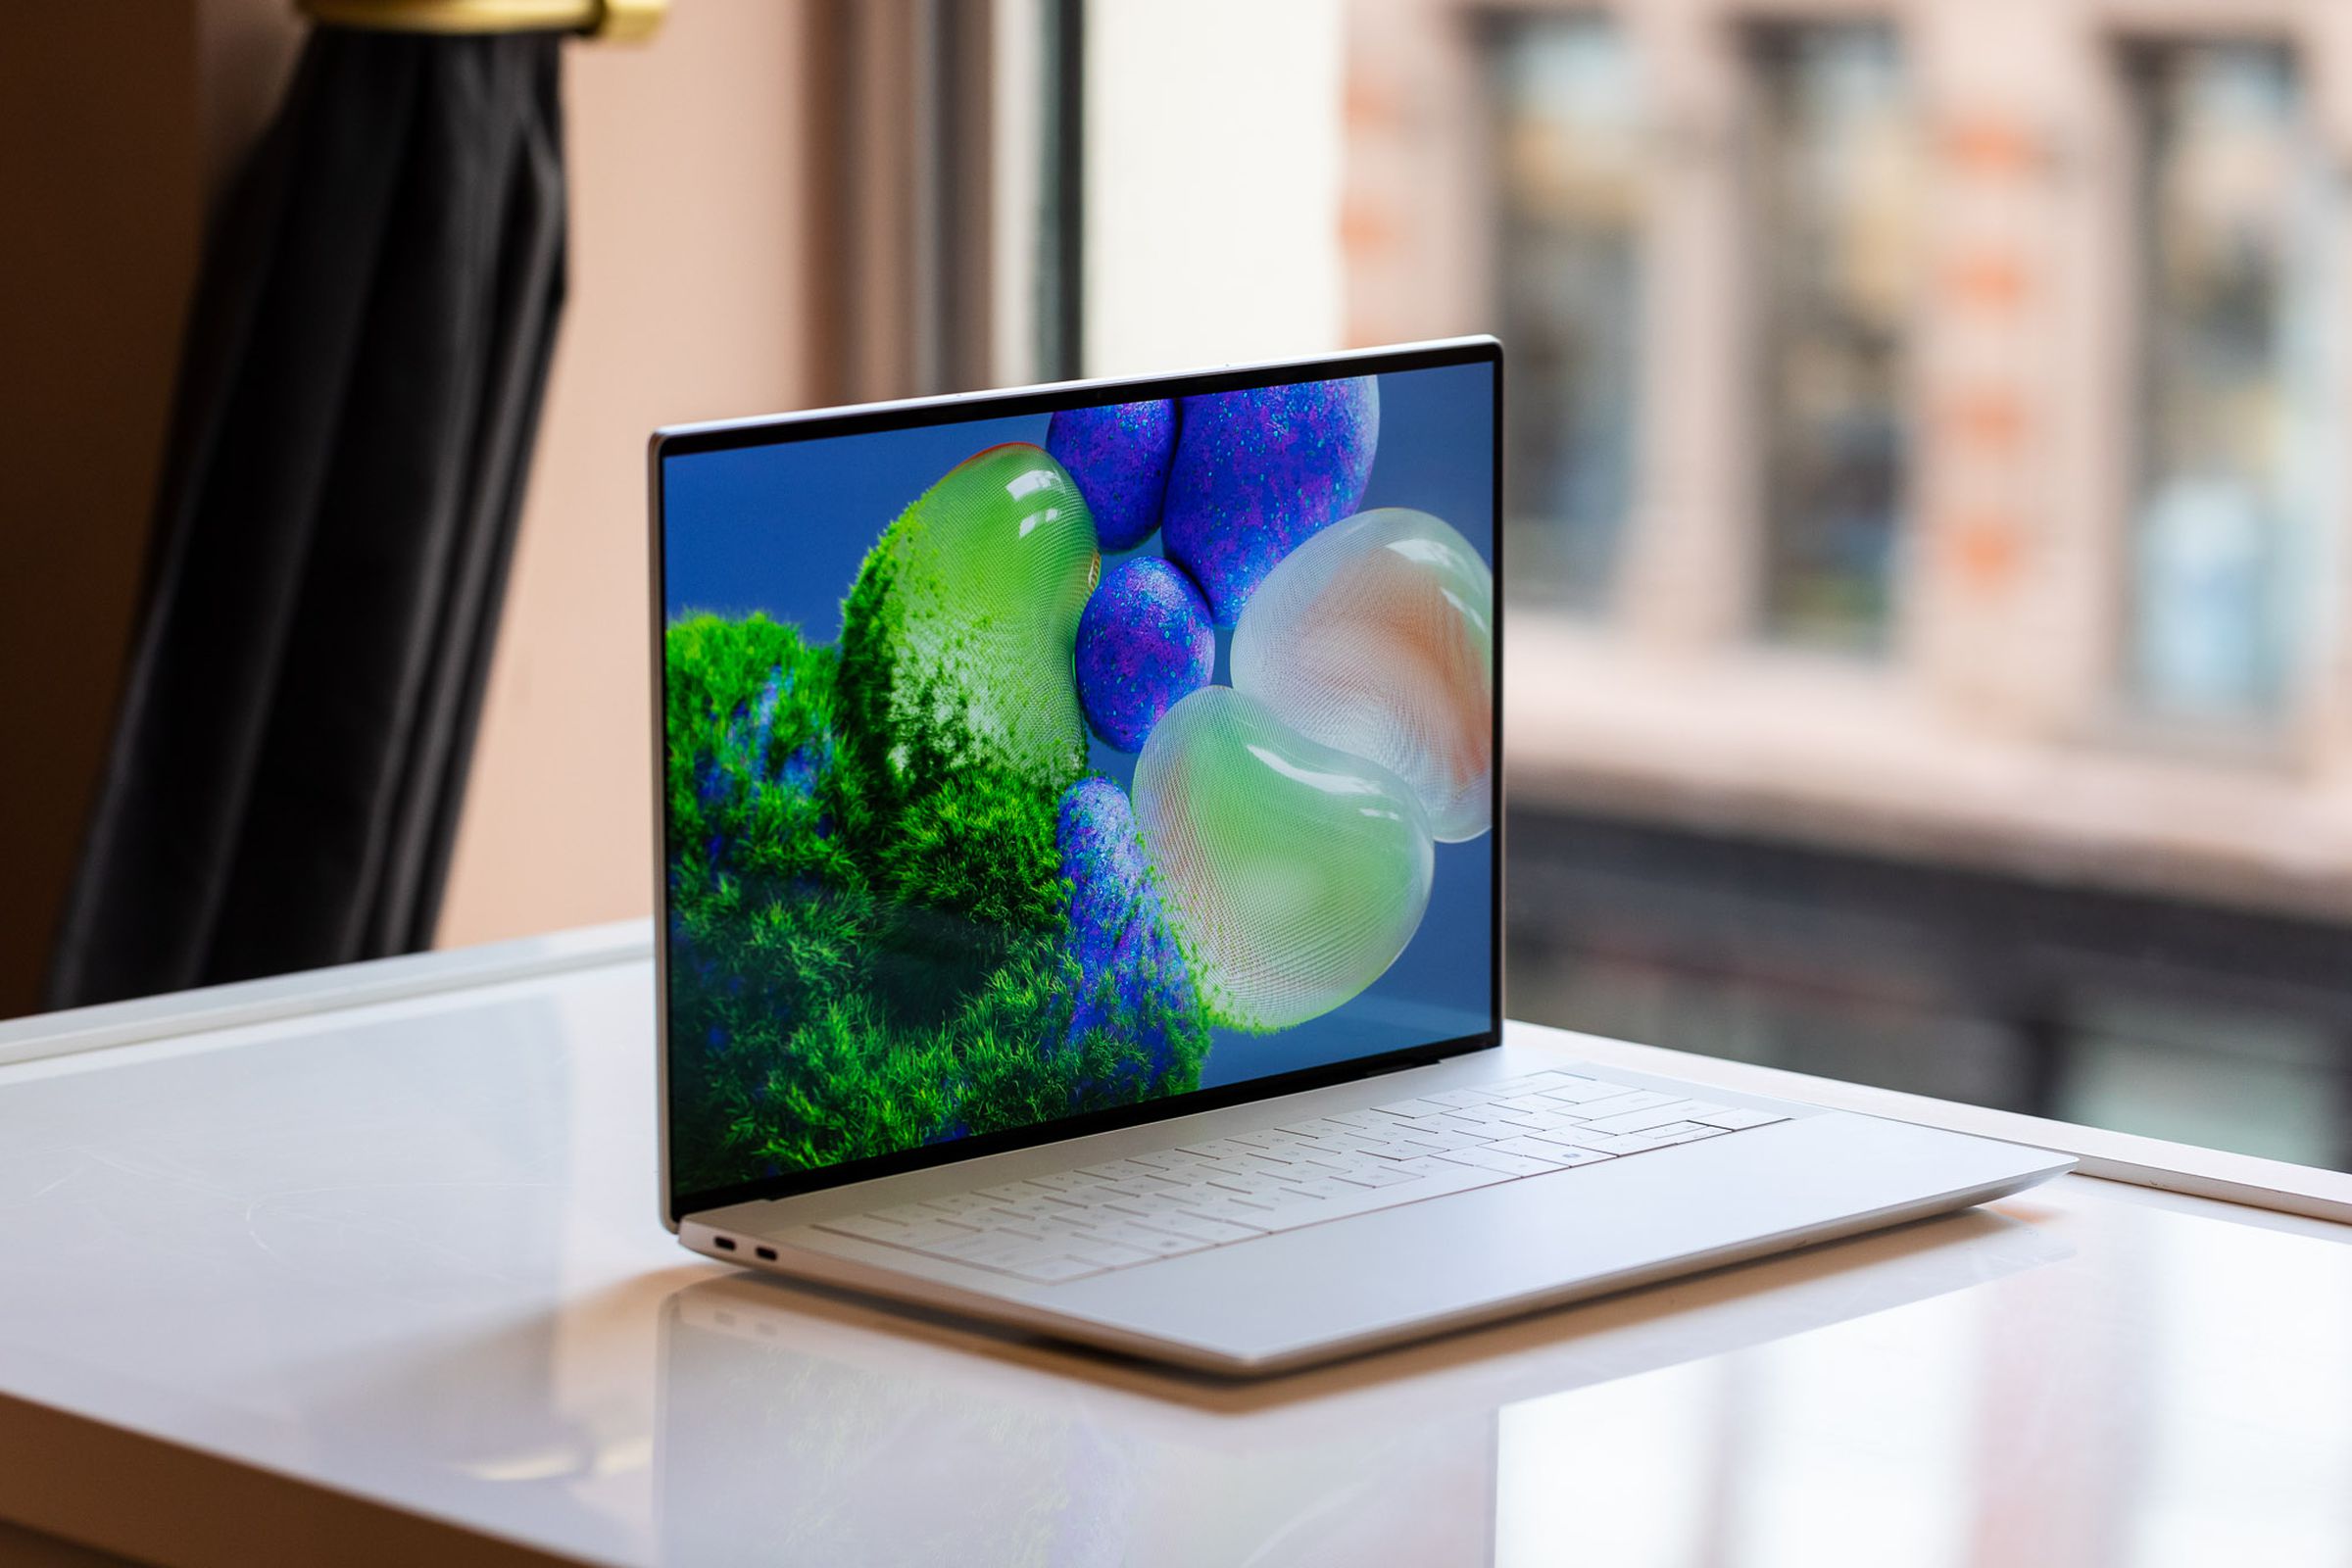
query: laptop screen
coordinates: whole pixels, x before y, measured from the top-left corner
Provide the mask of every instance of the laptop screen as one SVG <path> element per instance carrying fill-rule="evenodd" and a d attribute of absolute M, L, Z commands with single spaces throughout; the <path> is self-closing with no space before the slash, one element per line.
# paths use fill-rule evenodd
<path fill-rule="evenodd" d="M 1498 1024 L 1495 492 L 1496 350 L 1473 342 L 1250 372 L 958 400 L 666 433 L 656 447 L 666 1148 L 672 1213 L 811 1188 L 1302 1086 L 1352 1067 L 1493 1042 Z"/>

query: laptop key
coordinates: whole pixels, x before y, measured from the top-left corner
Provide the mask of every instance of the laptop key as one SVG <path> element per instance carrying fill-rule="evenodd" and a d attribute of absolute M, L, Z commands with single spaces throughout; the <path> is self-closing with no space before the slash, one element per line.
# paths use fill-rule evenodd
<path fill-rule="evenodd" d="M 1655 1091 L 1621 1090 L 1606 1100 L 1586 1102 L 1582 1113 L 1592 1119 L 1601 1119 L 1682 1101 L 1686 1097 Z"/>
<path fill-rule="evenodd" d="M 1038 1283 L 1059 1283 L 1092 1276 L 1113 1265 L 1082 1260 L 1071 1256 L 1055 1256 L 1010 1266 L 1003 1270 L 1017 1278 Z"/>
<path fill-rule="evenodd" d="M 1544 1098 L 1566 1104 L 1577 1104 L 1608 1099 L 1628 1092 L 1622 1086 L 1602 1083 L 1596 1080 L 1582 1079 L 1549 1088 L 1539 1092 Z"/>
<path fill-rule="evenodd" d="M 1418 1179 L 1415 1174 L 1399 1169 L 1393 1165 L 1340 1173 L 1335 1180 L 1367 1188 L 1376 1189 L 1410 1183 Z"/>
<path fill-rule="evenodd" d="M 1293 1202 L 1273 1211 L 1267 1223 L 1272 1229 L 1285 1230 L 1375 1212 L 1514 1179 L 1512 1174 L 1433 1159 L 1434 1172 L 1392 1189 L 1348 1188 L 1344 1196 Z"/>
<path fill-rule="evenodd" d="M 1261 1234 L 1258 1230 L 1225 1221 L 1185 1214 L 1158 1214 L 1138 1221 L 1143 1226 L 1213 1245 L 1222 1245 L 1252 1239 Z"/>
<path fill-rule="evenodd" d="M 1188 1154 L 1180 1156 L 1183 1162 L 1164 1165 L 1152 1190 L 1159 1190 L 1159 1186 L 1166 1184 L 1187 1185 L 1200 1181 L 1223 1168 L 1220 1162 L 1201 1156 Z M 1108 1184 L 1118 1187 L 1131 1187 L 1132 1183 Z"/>
<path fill-rule="evenodd" d="M 1050 1189 L 1058 1194 L 1075 1194 L 1103 1185 L 1103 1179 L 1076 1171 L 1070 1171 L 1039 1176 L 1029 1179 L 1037 1185 Z"/>
<path fill-rule="evenodd" d="M 938 1239 L 915 1250 L 939 1256 L 959 1260 L 1000 1250 L 1008 1242 L 1022 1242 L 1034 1247 L 1044 1244 L 1045 1237 L 992 1230 L 972 1232 L 962 1237 Z"/>
<path fill-rule="evenodd" d="M 978 1221 L 968 1218 L 956 1222 L 942 1218 L 928 1218 L 901 1228 L 903 1234 L 887 1238 L 891 1244 L 917 1250 L 924 1250 L 946 1242 L 957 1241 L 980 1233 L 975 1227 Z"/>
<path fill-rule="evenodd" d="M 1487 1147 L 1485 1152 L 1516 1155 L 1557 1163 L 1561 1162 L 1563 1152 L 1559 1147 L 1529 1136 L 1499 1141 Z"/>
<path fill-rule="evenodd" d="M 1024 1180 L 975 1190 L 979 1196 L 1003 1202 L 1015 1202 L 1023 1200 L 1053 1196 L 1052 1190 L 1038 1187 Z"/>
<path fill-rule="evenodd" d="M 1783 1113 L 1740 1107 L 1704 1115 L 1694 1115 L 1691 1119 L 1726 1130 L 1740 1130 L 1788 1120 L 1788 1116 Z"/>
<path fill-rule="evenodd" d="M 1203 1204 L 1229 1202 L 1245 1190 L 1258 1190 L 1253 1187 L 1243 1188 L 1218 1185 L 1214 1182 L 1204 1181 L 1178 1193 L 1168 1195 L 1174 1207 L 1190 1212 L 1200 1210 Z"/>
<path fill-rule="evenodd" d="M 908 1232 L 907 1226 L 873 1214 L 856 1214 L 817 1222 L 814 1228 L 859 1239 L 900 1245 Z"/>
<path fill-rule="evenodd" d="M 997 1233 L 984 1238 L 973 1244 L 950 1244 L 921 1250 L 948 1260 L 1009 1272 L 1014 1267 L 1063 1255 L 1071 1244 L 1055 1239 L 1037 1238 Z"/>
<path fill-rule="evenodd" d="M 1297 1185 L 1297 1192 L 1318 1200 L 1351 1196 L 1348 1186 L 1334 1178 L 1312 1180 Z"/>
<path fill-rule="evenodd" d="M 1168 1231 L 1151 1229 L 1139 1223 L 1102 1231 L 1105 1239 L 1121 1246 L 1130 1247 L 1156 1256 L 1182 1255 L 1208 1248 L 1212 1244 L 1192 1237 L 1178 1235 Z"/>
<path fill-rule="evenodd" d="M 1203 1200 L 1189 1204 L 1183 1212 L 1200 1218 L 1211 1219 L 1263 1233 L 1268 1227 L 1260 1223 L 1268 1211 L 1265 1207 L 1248 1204 L 1237 1200 Z"/>
<path fill-rule="evenodd" d="M 1121 1268 L 1152 1260 L 1157 1254 L 1144 1250 L 1105 1240 L 1095 1240 L 1072 1244 L 1069 1254 L 1083 1261 L 1111 1269 Z"/>
<path fill-rule="evenodd" d="M 1374 1107 L 1381 1111 L 1416 1120 L 1443 1114 L 1451 1109 L 1451 1105 L 1424 1099 L 1414 1098 Z"/>
<path fill-rule="evenodd" d="M 1145 1176 L 1158 1176 L 1158 1172 L 1151 1167 L 1139 1165 L 1124 1159 L 1116 1159 L 1079 1168 L 1082 1173 L 1099 1177 L 1114 1182 L 1130 1178 Z"/>
<path fill-rule="evenodd" d="M 1264 1192 L 1270 1183 L 1254 1175 L 1235 1174 L 1226 1174 L 1211 1179 L 1207 1185 L 1236 1197 L 1247 1197 Z"/>
<path fill-rule="evenodd" d="M 1228 1195 L 1227 1201 L 1268 1210 L 1278 1206 L 1286 1200 L 1285 1197 L 1269 1192 L 1264 1186 L 1237 1183 L 1226 1189 Z"/>
<path fill-rule="evenodd" d="M 1686 1113 L 1693 1107 L 1689 1101 L 1670 1101 L 1663 1103 L 1607 1116 L 1593 1118 L 1587 1123 L 1588 1130 L 1608 1134 L 1640 1132 L 1689 1119 Z"/>
<path fill-rule="evenodd" d="M 1561 1168 L 1560 1162 L 1546 1157 L 1533 1157 L 1521 1154 L 1498 1152 L 1490 1148 L 1460 1150 L 1438 1157 L 1445 1160 L 1494 1171 L 1507 1175 L 1532 1175 Z"/>
<path fill-rule="evenodd" d="M 1125 1178 L 1108 1185 L 1132 1195 L 1171 1190 L 1183 1184 L 1191 1173 L 1172 1171 Z"/>
<path fill-rule="evenodd" d="M 1424 1133 L 1416 1138 L 1398 1138 L 1397 1143 L 1397 1152 L 1408 1159 L 1423 1159 L 1431 1154 L 1443 1154 L 1453 1147 L 1453 1141 L 1446 1138 L 1437 1138 L 1434 1133 Z M 1475 1143 L 1475 1138 L 1463 1138 L 1463 1143 Z"/>
<path fill-rule="evenodd" d="M 1671 1146 L 1667 1143 L 1640 1134 L 1623 1134 L 1619 1135 L 1588 1135 L 1587 1140 L 1580 1147 L 1610 1154 L 1621 1155 L 1644 1152 Z"/>
<path fill-rule="evenodd" d="M 1252 1147 L 1227 1139 L 1220 1138 L 1184 1146 L 1180 1146 L 1181 1152 L 1213 1157 L 1221 1160 L 1259 1152 Z"/>
<path fill-rule="evenodd" d="M 1475 1086 L 1490 1102 L 1529 1092 L 1526 1079 L 1523 1075 L 1515 1077 L 1489 1081 Z"/>

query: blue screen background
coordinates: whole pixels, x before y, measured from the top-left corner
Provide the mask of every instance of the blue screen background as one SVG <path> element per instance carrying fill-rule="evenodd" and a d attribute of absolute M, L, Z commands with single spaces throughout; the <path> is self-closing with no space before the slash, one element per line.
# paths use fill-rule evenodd
<path fill-rule="evenodd" d="M 864 557 L 889 522 L 937 478 L 977 451 L 1007 440 L 1044 444 L 1051 416 L 1039 415 L 675 456 L 664 463 L 664 604 L 670 619 L 705 612 L 737 618 L 757 610 L 829 643 L 841 632 L 842 603 Z M 1218 1029 L 1200 1078 L 1204 1088 L 1481 1033 L 1489 1027 L 1494 835 L 1438 846 L 1429 909 L 1409 947 L 1369 990 L 1332 1012 L 1278 1034 L 1253 1036 Z M 1380 374 L 1380 441 L 1361 509 L 1409 506 L 1444 518 L 1494 565 L 1493 368 L 1481 364 Z M 1094 741 L 1092 765 L 1127 788 L 1136 760 Z M 1227 682 L 1227 632 L 1219 630 L 1215 681 Z M 1157 535 L 1128 554 L 1159 554 Z"/>

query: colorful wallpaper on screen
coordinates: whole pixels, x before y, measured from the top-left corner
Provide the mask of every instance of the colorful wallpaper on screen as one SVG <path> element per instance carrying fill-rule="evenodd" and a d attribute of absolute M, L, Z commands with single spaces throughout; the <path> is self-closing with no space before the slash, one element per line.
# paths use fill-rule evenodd
<path fill-rule="evenodd" d="M 1479 365 L 677 457 L 665 466 L 665 689 L 671 1144 L 674 1180 L 686 1194 L 1481 1031 L 1489 1024 L 1493 662 L 1491 371 Z"/>

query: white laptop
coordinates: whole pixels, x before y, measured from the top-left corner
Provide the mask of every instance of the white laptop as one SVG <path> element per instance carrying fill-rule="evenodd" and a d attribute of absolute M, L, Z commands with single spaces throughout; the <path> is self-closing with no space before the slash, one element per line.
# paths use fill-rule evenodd
<path fill-rule="evenodd" d="M 2044 1180 L 2073 1162 L 2046 1152 L 1571 1062 L 1502 1042 L 1498 344 L 1472 339 L 1138 381 L 1084 383 L 662 430 L 651 447 L 664 1222 L 710 1256 L 1215 1372 L 1268 1372 L 1989 1200 Z"/>

